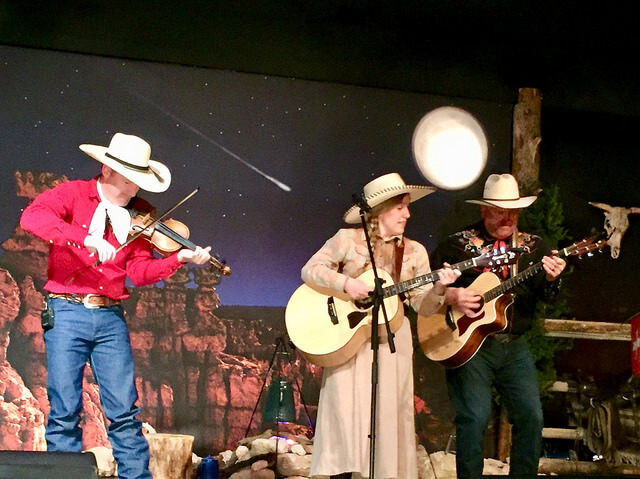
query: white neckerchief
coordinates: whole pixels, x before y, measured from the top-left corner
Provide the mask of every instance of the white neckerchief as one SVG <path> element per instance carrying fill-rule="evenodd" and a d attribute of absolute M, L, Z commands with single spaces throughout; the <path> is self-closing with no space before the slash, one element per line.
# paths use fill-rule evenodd
<path fill-rule="evenodd" d="M 93 216 L 89 228 L 89 234 L 97 238 L 102 239 L 104 235 L 106 222 L 108 215 L 115 237 L 121 245 L 126 242 L 129 232 L 131 224 L 131 217 L 128 210 L 123 207 L 116 205 L 105 198 L 99 180 L 97 183 L 97 189 L 101 202 L 99 203 Z"/>

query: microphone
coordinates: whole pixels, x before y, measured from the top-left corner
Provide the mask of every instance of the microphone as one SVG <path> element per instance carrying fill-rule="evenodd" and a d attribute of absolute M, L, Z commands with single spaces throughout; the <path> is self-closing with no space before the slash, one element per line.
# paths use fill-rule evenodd
<path fill-rule="evenodd" d="M 361 211 L 366 212 L 370 212 L 371 208 L 365 199 L 364 191 L 359 193 L 356 193 L 352 194 L 352 200 L 355 205 L 359 207 Z"/>

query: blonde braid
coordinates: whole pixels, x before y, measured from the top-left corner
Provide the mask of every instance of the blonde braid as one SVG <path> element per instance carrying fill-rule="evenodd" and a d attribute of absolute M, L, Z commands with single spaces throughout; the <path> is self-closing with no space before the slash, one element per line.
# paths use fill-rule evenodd
<path fill-rule="evenodd" d="M 379 223 L 378 218 L 384 211 L 401 203 L 405 195 L 406 194 L 400 194 L 402 195 L 395 196 L 373 207 L 369 213 L 366 216 L 365 220 L 368 234 L 372 242 L 372 247 L 375 255 L 376 246 L 378 242 Z"/>

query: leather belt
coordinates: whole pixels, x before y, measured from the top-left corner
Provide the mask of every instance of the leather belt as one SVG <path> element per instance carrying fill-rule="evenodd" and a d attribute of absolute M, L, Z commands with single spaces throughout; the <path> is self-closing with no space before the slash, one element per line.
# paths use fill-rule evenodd
<path fill-rule="evenodd" d="M 521 335 L 510 333 L 496 333 L 491 335 L 492 339 L 493 338 L 499 342 L 503 343 L 507 343 L 515 340 L 522 336 Z"/>
<path fill-rule="evenodd" d="M 106 296 L 94 294 L 82 294 L 60 293 L 48 293 L 48 297 L 63 299 L 73 303 L 82 304 L 89 309 L 96 309 L 102 307 L 108 307 L 121 304 L 122 301 L 117 299 L 113 299 Z"/>

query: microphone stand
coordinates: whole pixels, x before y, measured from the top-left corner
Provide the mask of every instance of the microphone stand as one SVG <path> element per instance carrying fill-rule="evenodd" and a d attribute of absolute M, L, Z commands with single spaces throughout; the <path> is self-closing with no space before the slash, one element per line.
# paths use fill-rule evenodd
<path fill-rule="evenodd" d="M 391 353 L 395 353 L 394 333 L 391 330 L 384 302 L 384 294 L 382 288 L 383 280 L 379 277 L 375 263 L 373 248 L 366 224 L 365 213 L 370 211 L 371 209 L 364 198 L 364 193 L 351 195 L 354 202 L 359 208 L 361 221 L 369 254 L 374 276 L 373 305 L 372 314 L 371 347 L 372 351 L 371 386 L 370 428 L 369 437 L 370 441 L 369 468 L 369 478 L 374 479 L 375 461 L 376 427 L 377 396 L 378 376 L 378 357 L 379 343 L 378 320 L 380 308 L 382 310 L 387 334 L 388 338 L 388 342 Z"/>

